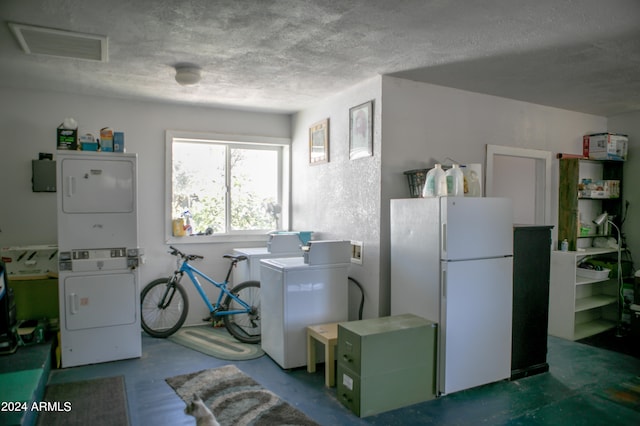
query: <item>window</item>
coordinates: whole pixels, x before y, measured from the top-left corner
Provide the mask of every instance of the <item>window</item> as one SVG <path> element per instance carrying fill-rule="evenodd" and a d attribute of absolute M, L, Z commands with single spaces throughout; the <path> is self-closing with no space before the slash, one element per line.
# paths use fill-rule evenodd
<path fill-rule="evenodd" d="M 254 239 L 256 235 L 263 235 L 272 230 L 283 228 L 287 218 L 283 213 L 288 205 L 288 165 L 289 139 L 231 135 L 200 134 L 168 131 L 166 136 L 167 180 L 167 212 L 166 239 L 169 243 L 232 241 Z"/>

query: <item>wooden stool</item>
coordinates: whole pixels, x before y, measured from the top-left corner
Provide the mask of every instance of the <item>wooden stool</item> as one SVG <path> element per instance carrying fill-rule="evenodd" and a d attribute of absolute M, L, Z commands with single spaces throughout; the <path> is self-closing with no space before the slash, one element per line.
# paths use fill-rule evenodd
<path fill-rule="evenodd" d="M 337 323 L 326 324 L 307 326 L 307 371 L 311 373 L 316 371 L 316 354 L 314 344 L 314 339 L 323 344 L 324 344 L 325 360 L 325 383 L 327 387 L 335 386 L 335 347 L 337 343 Z"/>

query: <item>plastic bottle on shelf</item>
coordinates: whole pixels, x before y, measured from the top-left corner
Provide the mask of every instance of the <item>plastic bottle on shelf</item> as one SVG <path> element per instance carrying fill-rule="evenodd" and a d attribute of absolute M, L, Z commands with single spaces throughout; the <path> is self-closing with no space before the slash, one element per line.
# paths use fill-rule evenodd
<path fill-rule="evenodd" d="M 460 197 L 464 196 L 464 176 L 462 171 L 457 164 L 453 164 L 452 167 L 446 172 L 447 196 L 453 196 Z"/>
<path fill-rule="evenodd" d="M 568 241 L 569 240 L 565 239 L 561 242 L 561 251 L 568 251 Z"/>
<path fill-rule="evenodd" d="M 425 183 L 422 193 L 423 197 L 447 196 L 447 191 L 446 178 L 445 173 L 440 164 L 435 164 L 434 168 L 428 171 L 426 176 Z"/>

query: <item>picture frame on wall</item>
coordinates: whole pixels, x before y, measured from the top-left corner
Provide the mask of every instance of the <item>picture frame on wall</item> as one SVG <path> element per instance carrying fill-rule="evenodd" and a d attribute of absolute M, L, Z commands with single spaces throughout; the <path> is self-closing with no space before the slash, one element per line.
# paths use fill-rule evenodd
<path fill-rule="evenodd" d="M 349 158 L 352 160 L 372 156 L 373 154 L 373 100 L 360 104 L 349 109 Z"/>
<path fill-rule="evenodd" d="M 327 163 L 329 160 L 329 119 L 327 118 L 312 125 L 309 130 L 309 163 L 313 165 L 318 164 Z"/>

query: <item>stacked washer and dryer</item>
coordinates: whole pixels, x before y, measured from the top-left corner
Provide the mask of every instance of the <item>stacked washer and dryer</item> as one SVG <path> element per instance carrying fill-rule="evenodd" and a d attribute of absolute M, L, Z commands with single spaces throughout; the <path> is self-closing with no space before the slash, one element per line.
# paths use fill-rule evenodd
<path fill-rule="evenodd" d="M 137 154 L 90 153 L 78 151 L 57 154 L 57 210 L 59 262 L 59 290 L 61 367 L 68 367 L 137 357 L 141 356 L 140 304 L 137 268 L 139 261 L 137 209 Z"/>

